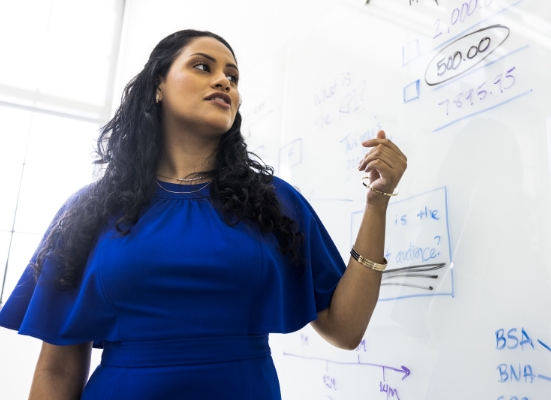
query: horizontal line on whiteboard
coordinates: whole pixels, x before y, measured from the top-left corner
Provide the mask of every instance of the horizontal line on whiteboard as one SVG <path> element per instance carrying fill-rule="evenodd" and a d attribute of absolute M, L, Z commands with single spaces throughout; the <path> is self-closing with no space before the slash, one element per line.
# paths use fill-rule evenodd
<path fill-rule="evenodd" d="M 470 71 L 466 74 L 458 76 L 458 77 L 448 81 L 444 84 L 432 89 L 432 91 L 436 91 L 450 84 L 462 79 L 467 76 L 471 74 L 487 67 L 502 60 L 503 59 L 513 54 L 525 49 L 529 47 L 529 45 L 525 45 L 512 51 L 493 61 L 480 67 Z"/>
<path fill-rule="evenodd" d="M 394 201 L 391 199 L 389 204 L 387 205 L 390 206 L 404 202 L 408 201 L 416 197 L 440 190 L 444 189 L 445 191 L 446 187 L 444 186 L 428 190 L 411 196 L 407 198 Z M 365 208 L 360 210 L 354 211 L 350 214 L 352 215 L 356 214 L 363 213 L 365 212 Z M 311 201 L 313 200 L 308 200 Z"/>
<path fill-rule="evenodd" d="M 441 190 L 447 188 L 444 186 L 428 190 L 414 195 L 404 199 L 401 199 L 397 201 L 395 201 L 389 204 L 389 206 L 392 205 L 400 203 L 406 201 L 408 201 L 416 197 Z M 360 210 L 356 212 L 364 212 L 364 210 Z"/>
<path fill-rule="evenodd" d="M 453 297 L 453 293 L 432 293 L 430 294 L 415 294 L 404 296 L 394 297 L 388 298 L 378 299 L 378 301 L 388 301 L 404 299 L 410 298 L 421 297 L 445 296 L 447 296 Z"/>
<path fill-rule="evenodd" d="M 457 119 L 446 124 L 436 129 L 432 131 L 435 132 L 439 131 L 456 123 L 474 116 L 491 110 L 499 107 L 514 100 L 531 93 L 532 89 L 529 90 L 513 97 L 495 105 L 482 110 L 478 111 Z"/>
<path fill-rule="evenodd" d="M 433 48 L 432 50 L 436 50 L 440 48 L 454 40 L 470 30 L 475 27 L 481 24 L 487 20 L 511 8 L 516 6 L 524 0 L 519 0 L 519 1 L 493 14 L 466 29 L 450 39 Z"/>
<path fill-rule="evenodd" d="M 320 357 L 306 356 L 298 355 L 296 354 L 283 352 L 282 355 L 297 358 L 308 360 L 320 361 L 337 364 L 342 365 L 359 365 L 376 367 L 380 368 L 389 369 L 398 372 L 405 372 L 404 367 L 400 368 L 393 367 L 384 365 L 364 362 L 360 362 L 358 354 L 358 361 L 349 362 L 343 361 L 337 361 Z"/>

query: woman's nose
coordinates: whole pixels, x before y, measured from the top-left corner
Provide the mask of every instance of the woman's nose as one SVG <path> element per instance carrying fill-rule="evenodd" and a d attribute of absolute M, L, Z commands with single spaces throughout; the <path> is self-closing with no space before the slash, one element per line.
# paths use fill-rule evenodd
<path fill-rule="evenodd" d="M 222 73 L 223 74 L 218 74 L 214 80 L 214 86 L 218 89 L 220 89 L 224 91 L 229 91 L 230 87 L 230 82 L 226 75 Z"/>

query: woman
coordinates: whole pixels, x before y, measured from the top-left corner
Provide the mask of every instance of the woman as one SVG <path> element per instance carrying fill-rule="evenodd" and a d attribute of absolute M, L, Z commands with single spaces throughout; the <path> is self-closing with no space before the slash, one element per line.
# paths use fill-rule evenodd
<path fill-rule="evenodd" d="M 370 173 L 372 191 L 368 191 L 364 217 L 354 250 L 375 264 L 352 258 L 346 269 L 333 243 L 308 203 L 288 184 L 272 176 L 272 169 L 249 158 L 240 129 L 238 81 L 239 75 L 233 51 L 227 42 L 213 33 L 188 30 L 169 35 L 156 46 L 142 72 L 128 84 L 116 116 L 103 128 L 98 144 L 99 160 L 95 162 L 107 165 L 104 176 L 69 199 L 56 216 L 35 256 L 0 314 L 1 325 L 44 340 L 31 389 L 30 399 L 280 399 L 279 386 L 268 346 L 268 332 L 292 332 L 311 322 L 316 331 L 335 346 L 353 350 L 361 340 L 377 300 L 384 243 L 385 215 L 389 197 L 406 169 L 406 159 L 396 146 L 386 139 L 383 132 L 363 145 L 374 148 L 357 167 Z M 104 348 L 100 365 L 86 384 L 92 344 Z"/>

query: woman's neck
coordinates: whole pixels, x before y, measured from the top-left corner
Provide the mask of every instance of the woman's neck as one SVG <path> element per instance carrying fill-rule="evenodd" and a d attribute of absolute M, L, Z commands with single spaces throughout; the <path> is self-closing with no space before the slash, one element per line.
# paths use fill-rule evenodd
<path fill-rule="evenodd" d="M 188 177 L 199 172 L 212 171 L 215 166 L 215 158 L 220 138 L 189 138 L 177 140 L 171 140 L 165 137 L 163 147 L 159 161 L 157 171 L 159 176 L 175 179 Z"/>

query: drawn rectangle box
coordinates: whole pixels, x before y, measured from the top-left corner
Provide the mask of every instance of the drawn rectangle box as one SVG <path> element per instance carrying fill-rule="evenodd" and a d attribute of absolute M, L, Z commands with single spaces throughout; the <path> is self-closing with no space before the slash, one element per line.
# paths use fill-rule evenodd
<path fill-rule="evenodd" d="M 415 59 L 421 56 L 421 53 L 418 39 L 416 39 L 406 44 L 402 47 L 402 66 L 404 66 L 408 64 Z"/>
<path fill-rule="evenodd" d="M 379 301 L 397 300 L 415 297 L 434 296 L 454 296 L 454 271 L 451 267 L 452 257 L 448 220 L 447 191 L 445 187 L 441 187 L 389 204 L 386 223 L 385 257 L 388 261 L 388 268 L 383 274 L 383 279 L 379 297 Z M 351 245 L 355 239 L 362 219 L 363 210 L 352 213 L 351 230 Z M 394 271 L 399 268 L 403 270 Z"/>
<path fill-rule="evenodd" d="M 404 103 L 406 103 L 420 98 L 420 80 L 417 80 L 404 87 L 403 92 L 403 99 Z"/>
<path fill-rule="evenodd" d="M 302 139 L 299 138 L 295 140 L 280 148 L 279 153 L 279 165 L 282 166 L 292 167 L 302 162 Z"/>

